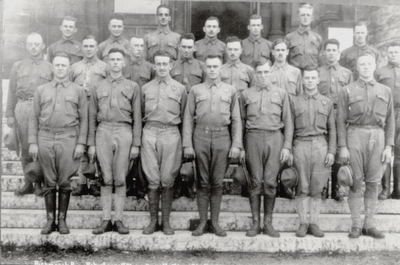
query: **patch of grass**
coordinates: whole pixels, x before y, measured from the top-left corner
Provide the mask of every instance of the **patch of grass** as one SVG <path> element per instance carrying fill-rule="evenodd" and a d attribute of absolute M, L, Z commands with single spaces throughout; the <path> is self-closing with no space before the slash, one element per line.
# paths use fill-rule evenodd
<path fill-rule="evenodd" d="M 146 255 L 150 253 L 150 251 L 148 247 L 142 246 L 139 250 L 135 251 L 140 255 Z"/>
<path fill-rule="evenodd" d="M 87 256 L 91 255 L 95 252 L 92 246 L 89 244 L 82 245 L 77 243 L 71 247 L 68 248 L 64 251 L 68 254 L 78 254 Z"/>
<path fill-rule="evenodd" d="M 5 258 L 12 257 L 17 248 L 15 242 L 8 242 L 4 244 L 1 241 L 1 254 L 3 258 Z"/>
<path fill-rule="evenodd" d="M 194 257 L 207 258 L 215 259 L 216 257 L 217 252 L 214 248 L 210 247 L 206 248 L 204 248 L 196 250 L 192 250 L 188 252 L 188 254 L 194 256 Z"/>

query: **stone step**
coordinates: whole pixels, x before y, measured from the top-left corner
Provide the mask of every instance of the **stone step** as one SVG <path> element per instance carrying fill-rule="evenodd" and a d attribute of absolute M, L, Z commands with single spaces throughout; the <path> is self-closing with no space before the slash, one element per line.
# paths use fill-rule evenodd
<path fill-rule="evenodd" d="M 44 210 L 17 210 L 1 209 L 1 226 L 5 228 L 40 228 L 44 226 L 46 222 L 46 214 Z M 67 224 L 71 229 L 93 229 L 101 224 L 102 212 L 94 210 L 90 211 L 68 210 Z M 222 228 L 228 231 L 245 231 L 249 229 L 252 223 L 251 213 L 221 212 L 219 222 Z M 351 226 L 350 214 L 321 214 L 319 220 L 318 225 L 323 231 L 332 232 L 348 232 Z M 299 225 L 298 215 L 289 213 L 276 213 L 273 217 L 273 226 L 279 231 L 288 232 L 292 232 L 296 231 Z M 130 229 L 144 229 L 148 224 L 150 220 L 150 216 L 148 212 L 141 211 L 137 212 L 127 211 L 124 214 L 124 224 Z M 376 216 L 377 229 L 388 232 L 400 233 L 400 215 L 384 215 L 380 214 Z M 198 212 L 177 212 L 175 211 L 171 213 L 171 225 L 174 229 L 181 230 L 189 230 L 190 219 L 199 219 Z M 161 223 L 161 212 L 159 219 Z"/>
<path fill-rule="evenodd" d="M 299 238 L 295 237 L 294 233 L 281 233 L 281 238 L 274 238 L 264 235 L 259 235 L 255 237 L 246 237 L 244 232 L 228 232 L 227 237 L 221 238 L 211 234 L 205 234 L 200 237 L 193 237 L 189 231 L 176 231 L 174 236 L 166 236 L 161 232 L 157 232 L 151 235 L 143 235 L 141 230 L 130 230 L 129 235 L 120 235 L 115 232 L 111 232 L 100 235 L 92 235 L 91 230 L 75 229 L 71 229 L 71 233 L 67 235 L 61 235 L 57 232 L 47 235 L 40 235 L 40 229 L 2 229 L 1 238 L 2 244 L 14 244 L 17 246 L 40 245 L 50 242 L 64 248 L 80 245 L 84 246 L 88 244 L 95 248 L 107 248 L 112 247 L 123 250 L 140 251 L 205 251 L 228 252 L 255 252 L 272 253 L 283 252 L 295 253 L 299 252 L 306 253 L 321 253 L 325 252 L 348 253 L 371 251 L 400 251 L 400 234 L 386 234 L 384 239 L 375 239 L 366 236 L 362 236 L 358 239 L 349 239 L 346 233 L 326 233 L 324 238 L 316 238 L 312 236 L 307 236 L 303 238 Z"/>
<path fill-rule="evenodd" d="M 1 158 L 3 162 L 3 163 L 7 161 L 20 161 L 20 157 L 18 156 L 17 155 L 15 151 L 11 151 L 8 149 L 4 147 L 2 149 L 2 153 Z"/>
<path fill-rule="evenodd" d="M 2 175 L 17 175 L 22 176 L 23 174 L 22 166 L 20 162 L 21 161 L 2 161 Z"/>
<path fill-rule="evenodd" d="M 38 197 L 32 194 L 18 197 L 12 192 L 2 192 L 1 205 L 1 209 L 45 209 L 44 200 L 42 197 Z M 248 198 L 245 198 L 238 195 L 224 195 L 222 200 L 221 209 L 222 212 L 251 212 L 250 206 Z M 102 210 L 101 205 L 100 198 L 88 195 L 83 196 L 71 196 L 69 207 L 70 210 Z M 343 202 L 336 202 L 335 200 L 329 199 L 322 201 L 321 214 L 346 214 L 350 213 L 346 197 Z M 377 213 L 386 214 L 400 214 L 400 200 L 386 200 L 378 202 Z M 172 207 L 173 211 L 197 211 L 197 201 L 183 197 L 181 198 L 174 200 Z M 279 213 L 297 213 L 295 201 L 283 198 L 277 198 L 275 203 L 274 212 Z M 130 196 L 126 198 L 125 211 L 148 211 L 148 202 L 144 199 L 138 199 Z M 263 211 L 263 206 L 260 210 Z"/>

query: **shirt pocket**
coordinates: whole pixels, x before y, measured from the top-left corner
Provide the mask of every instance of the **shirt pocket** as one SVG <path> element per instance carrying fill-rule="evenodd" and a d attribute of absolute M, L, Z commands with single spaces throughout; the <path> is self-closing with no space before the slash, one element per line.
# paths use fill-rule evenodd
<path fill-rule="evenodd" d="M 349 99 L 348 107 L 349 109 L 349 116 L 361 116 L 364 112 L 364 106 L 363 97 L 360 95 L 356 96 L 351 96 Z"/>
<path fill-rule="evenodd" d="M 77 118 L 78 118 L 78 105 L 79 101 L 78 97 L 70 95 L 69 95 L 65 97 L 65 106 L 64 111 L 65 115 L 70 116 Z"/>
<path fill-rule="evenodd" d="M 156 39 L 154 38 L 149 38 L 148 45 L 148 49 L 149 51 L 154 50 L 158 47 L 158 43 Z"/>
<path fill-rule="evenodd" d="M 167 47 L 169 48 L 168 50 L 170 51 L 171 55 L 174 58 L 172 59 L 176 59 L 177 57 L 177 50 L 178 44 L 174 42 L 171 41 L 167 43 Z"/>
<path fill-rule="evenodd" d="M 51 114 L 49 113 L 53 112 L 52 99 L 52 97 L 48 95 L 42 95 L 40 99 L 40 104 L 41 116 Z"/>
<path fill-rule="evenodd" d="M 17 88 L 23 88 L 27 87 L 30 81 L 29 78 L 29 73 L 27 72 L 23 72 L 17 75 Z"/>
<path fill-rule="evenodd" d="M 108 104 L 109 92 L 107 91 L 98 91 L 97 93 L 98 105 L 100 110 L 106 111 L 108 108 Z"/>
<path fill-rule="evenodd" d="M 120 99 L 119 105 L 120 109 L 126 111 L 131 112 L 132 110 L 132 104 L 133 94 L 133 90 L 129 89 L 124 89 L 126 90 L 122 90 L 121 93 L 122 97 L 120 97 L 121 101 Z"/>
<path fill-rule="evenodd" d="M 269 49 L 265 47 L 264 50 L 261 51 L 261 57 L 263 57 L 269 59 L 270 59 L 271 56 L 270 53 Z"/>
<path fill-rule="evenodd" d="M 291 44 L 290 52 L 290 56 L 292 57 L 301 56 L 303 53 L 303 44 L 301 40 L 293 40 Z"/>
<path fill-rule="evenodd" d="M 95 69 L 94 74 L 96 76 L 97 76 L 96 80 L 93 81 L 98 81 L 106 78 L 106 71 L 104 70 L 99 69 Z"/>
<path fill-rule="evenodd" d="M 248 74 L 242 72 L 241 74 L 240 72 L 239 78 L 241 82 L 245 84 L 245 86 L 248 86 L 245 88 L 249 88 L 250 86 L 250 79 L 248 75 Z"/>
<path fill-rule="evenodd" d="M 258 99 L 254 97 L 255 98 L 248 98 L 245 103 L 246 105 L 246 116 L 249 117 L 258 117 L 259 115 L 259 108 Z"/>
<path fill-rule="evenodd" d="M 37 85 L 42 85 L 48 83 L 52 81 L 52 74 L 50 73 L 43 73 L 41 74 L 40 75 L 40 83 Z"/>
<path fill-rule="evenodd" d="M 329 109 L 326 107 L 322 107 L 321 105 L 318 109 L 318 112 L 316 116 L 316 125 L 318 129 L 322 130 L 326 130 L 327 126 L 328 117 L 329 113 Z"/>
<path fill-rule="evenodd" d="M 270 109 L 273 114 L 279 117 L 281 117 L 282 109 L 282 104 L 283 106 L 282 99 L 277 95 L 273 95 L 270 100 L 271 102 Z"/>
<path fill-rule="evenodd" d="M 150 80 L 150 73 L 140 73 L 139 77 L 140 79 L 143 83 L 144 84 L 148 83 Z"/>
<path fill-rule="evenodd" d="M 378 117 L 384 119 L 386 118 L 388 105 L 389 99 L 386 95 L 382 94 L 377 94 L 376 97 L 374 111 Z"/>
<path fill-rule="evenodd" d="M 289 76 L 288 79 L 288 85 L 287 92 L 292 95 L 295 96 L 297 95 L 297 89 L 298 83 L 298 79 L 292 76 Z"/>
<path fill-rule="evenodd" d="M 147 114 L 154 110 L 156 107 L 156 95 L 154 94 L 145 94 L 145 100 L 144 98 L 145 104 L 145 113 Z"/>
<path fill-rule="evenodd" d="M 230 97 L 228 96 L 222 95 L 221 97 L 220 106 L 220 110 L 222 115 L 228 119 L 230 118 L 230 113 L 231 103 L 232 101 Z"/>
<path fill-rule="evenodd" d="M 201 69 L 197 69 L 193 70 L 191 74 L 192 80 L 188 80 L 190 81 L 190 85 L 192 86 L 200 83 L 203 81 L 203 73 Z"/>
<path fill-rule="evenodd" d="M 310 50 L 311 54 L 318 57 L 319 52 L 320 48 L 320 43 L 316 38 L 312 38 L 314 39 L 311 39 L 310 44 L 311 44 L 309 48 L 310 48 Z"/>
<path fill-rule="evenodd" d="M 341 76 L 338 78 L 338 82 L 340 86 L 340 88 L 345 86 L 349 84 L 349 82 L 348 84 L 349 79 L 347 79 L 343 76 Z M 339 93 L 339 91 L 336 92 Z"/>
<path fill-rule="evenodd" d="M 294 119 L 295 131 L 300 131 L 305 128 L 308 124 L 306 115 L 305 108 L 299 107 L 295 107 L 294 112 Z"/>
<path fill-rule="evenodd" d="M 170 93 L 166 96 L 168 96 L 168 102 L 167 107 L 168 105 L 167 111 L 175 115 L 180 115 L 181 97 L 181 96 L 176 94 Z"/>

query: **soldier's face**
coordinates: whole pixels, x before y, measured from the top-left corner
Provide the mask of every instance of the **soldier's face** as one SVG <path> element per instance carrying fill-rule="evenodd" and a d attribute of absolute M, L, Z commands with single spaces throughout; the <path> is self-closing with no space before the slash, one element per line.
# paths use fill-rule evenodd
<path fill-rule="evenodd" d="M 180 44 L 179 48 L 183 57 L 188 59 L 193 57 L 193 53 L 195 52 L 195 48 L 194 41 L 191 39 L 182 39 Z"/>
<path fill-rule="evenodd" d="M 366 44 L 366 40 L 368 33 L 366 26 L 362 25 L 360 26 L 356 26 L 354 32 L 355 41 L 357 45 L 362 46 Z"/>
<path fill-rule="evenodd" d="M 204 31 L 207 37 L 212 38 L 216 37 L 217 35 L 220 31 L 220 29 L 218 21 L 214 20 L 208 20 L 205 22 L 205 26 L 203 27 L 203 31 Z"/>
<path fill-rule="evenodd" d="M 285 43 L 278 43 L 274 48 L 272 52 L 276 61 L 281 63 L 284 62 L 285 62 L 289 52 Z"/>
<path fill-rule="evenodd" d="M 124 29 L 123 22 L 122 20 L 112 19 L 109 23 L 109 30 L 112 36 L 116 37 L 117 38 L 121 36 L 123 32 Z"/>
<path fill-rule="evenodd" d="M 365 79 L 369 79 L 369 78 L 373 77 L 374 72 L 376 68 L 376 64 L 375 59 L 372 55 L 367 55 L 365 56 L 359 57 L 357 63 L 357 69 L 360 76 L 361 77 Z"/>
<path fill-rule="evenodd" d="M 318 72 L 315 70 L 310 71 L 304 70 L 303 77 L 303 82 L 306 92 L 316 92 L 317 88 L 317 84 L 318 85 L 320 81 Z"/>
<path fill-rule="evenodd" d="M 31 56 L 37 58 L 35 57 L 39 57 L 42 55 L 42 51 L 45 47 L 45 46 L 41 37 L 42 36 L 36 35 L 30 35 L 32 36 L 28 36 L 27 39 L 26 47 Z"/>
<path fill-rule="evenodd" d="M 239 42 L 229 42 L 231 43 L 227 43 L 226 49 L 226 53 L 227 53 L 229 61 L 233 62 L 238 60 L 239 59 L 241 54 L 242 54 L 242 50 L 241 43 Z"/>
<path fill-rule="evenodd" d="M 339 49 L 337 45 L 333 44 L 328 44 L 325 49 L 325 55 L 328 62 L 329 63 L 333 64 L 334 63 L 338 60 L 339 53 Z"/>
<path fill-rule="evenodd" d="M 206 72 L 209 79 L 214 80 L 218 79 L 220 75 L 222 63 L 220 59 L 216 58 L 207 58 L 205 64 L 206 62 Z"/>
<path fill-rule="evenodd" d="M 168 76 L 170 71 L 172 68 L 171 59 L 167 56 L 156 56 L 154 59 L 154 69 L 156 72 L 158 77 L 162 77 L 160 78 L 166 77 Z"/>
<path fill-rule="evenodd" d="M 167 26 L 169 23 L 171 19 L 169 12 L 169 9 L 165 8 L 160 8 L 157 13 L 157 23 L 161 26 Z"/>
<path fill-rule="evenodd" d="M 63 20 L 62 25 L 60 27 L 61 32 L 62 30 L 63 37 L 67 38 L 71 38 L 73 34 L 77 32 L 76 25 L 75 26 L 75 21 Z"/>
<path fill-rule="evenodd" d="M 130 42 L 131 48 L 132 53 L 134 57 L 139 58 L 141 57 L 143 52 L 144 46 L 144 40 L 141 38 L 132 38 Z"/>
<path fill-rule="evenodd" d="M 252 19 L 251 18 L 250 23 L 248 26 L 248 30 L 249 30 L 251 35 L 255 36 L 259 36 L 260 35 L 263 28 L 262 21 L 261 19 Z"/>
<path fill-rule="evenodd" d="M 110 53 L 108 56 L 108 62 L 110 70 L 115 73 L 121 72 L 123 68 L 125 65 L 125 60 L 123 54 L 122 54 L 119 52 L 113 52 L 115 53 Z"/>
<path fill-rule="evenodd" d="M 82 45 L 82 50 L 85 58 L 91 59 L 92 58 L 95 56 L 98 49 L 97 42 L 93 39 L 84 39 Z"/>
<path fill-rule="evenodd" d="M 59 80 L 62 80 L 68 77 L 69 76 L 70 62 L 68 58 L 58 56 L 54 58 L 52 64 L 52 68 L 55 78 Z"/>
<path fill-rule="evenodd" d="M 260 65 L 256 67 L 255 71 L 256 75 L 259 85 L 264 86 L 268 85 L 270 82 L 270 78 L 271 68 L 269 64 L 267 63 L 263 64 L 265 65 Z"/>
<path fill-rule="evenodd" d="M 389 61 L 393 64 L 398 65 L 400 64 L 400 46 L 390 46 L 392 47 L 388 47 L 388 51 L 387 52 Z"/>
<path fill-rule="evenodd" d="M 310 26 L 312 21 L 313 21 L 313 10 L 308 8 L 300 8 L 299 11 L 299 21 L 301 26 L 306 27 Z"/>

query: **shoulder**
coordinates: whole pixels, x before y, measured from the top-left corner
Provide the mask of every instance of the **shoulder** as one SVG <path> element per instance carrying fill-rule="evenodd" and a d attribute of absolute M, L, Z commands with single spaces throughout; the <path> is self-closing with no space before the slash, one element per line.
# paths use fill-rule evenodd
<path fill-rule="evenodd" d="M 178 33 L 171 31 L 170 33 L 172 37 L 174 37 L 180 39 L 181 35 Z"/>
<path fill-rule="evenodd" d="M 321 94 L 320 93 L 319 101 L 322 105 L 328 107 L 326 108 L 331 108 L 333 105 L 333 101 L 327 97 Z"/>
<path fill-rule="evenodd" d="M 18 71 L 21 66 L 22 68 L 22 66 L 27 59 L 23 59 L 23 60 L 18 61 L 14 63 L 12 67 L 12 71 L 15 70 L 13 71 Z"/>
<path fill-rule="evenodd" d="M 135 82 L 131 80 L 127 79 L 124 79 L 122 83 L 124 86 L 126 91 L 127 90 L 132 90 L 137 91 L 135 90 L 139 91 L 139 85 Z"/>
<path fill-rule="evenodd" d="M 200 45 L 204 43 L 204 39 L 205 38 L 201 39 L 195 42 L 195 45 Z"/>
<path fill-rule="evenodd" d="M 386 66 L 383 66 L 379 68 L 375 71 L 375 74 L 378 76 L 380 76 L 391 71 L 392 70 L 388 65 L 384 65 Z"/>
<path fill-rule="evenodd" d="M 62 41 L 60 40 L 57 41 L 49 45 L 49 49 L 53 49 Z"/>
<path fill-rule="evenodd" d="M 315 39 L 316 37 L 318 41 L 322 42 L 322 37 L 317 33 L 313 31 L 309 31 L 312 33 L 310 34 L 315 36 Z"/>
<path fill-rule="evenodd" d="M 185 86 L 173 79 L 171 79 L 170 87 L 171 85 L 171 87 L 173 86 L 183 91 L 187 91 L 186 90 Z"/>
<path fill-rule="evenodd" d="M 288 70 L 292 73 L 296 75 L 302 76 L 301 75 L 301 70 L 298 68 L 289 64 L 287 64 Z"/>
<path fill-rule="evenodd" d="M 264 38 L 259 38 L 261 39 L 261 43 L 266 44 L 269 46 L 272 46 L 272 42 Z"/>
<path fill-rule="evenodd" d="M 246 38 L 242 40 L 242 44 L 246 44 L 250 42 L 249 39 L 250 38 Z"/>
<path fill-rule="evenodd" d="M 221 82 L 221 87 L 225 93 L 233 94 L 237 92 L 235 87 L 231 85 L 227 84 L 223 82 Z"/>
<path fill-rule="evenodd" d="M 73 72 L 77 70 L 82 64 L 82 61 L 79 61 L 71 65 L 71 72 Z"/>
<path fill-rule="evenodd" d="M 273 94 L 271 95 L 278 95 L 282 98 L 288 95 L 287 91 L 286 90 L 275 85 L 272 85 L 270 92 Z"/>
<path fill-rule="evenodd" d="M 82 43 L 79 41 L 74 39 L 72 40 L 74 45 L 77 45 L 82 46 Z"/>
<path fill-rule="evenodd" d="M 241 70 L 248 73 L 248 74 L 252 74 L 254 71 L 253 67 L 250 66 L 243 63 L 241 63 L 240 68 Z"/>
<path fill-rule="evenodd" d="M 218 39 L 217 40 L 217 45 L 222 46 L 220 47 L 224 47 L 227 45 L 225 43 Z"/>
<path fill-rule="evenodd" d="M 154 79 L 152 80 L 144 85 L 143 85 L 141 89 L 143 90 L 141 91 L 144 91 L 150 88 L 155 85 L 156 85 L 156 79 Z"/>
<path fill-rule="evenodd" d="M 107 45 L 108 39 L 102 42 L 98 45 L 99 48 L 103 48 Z"/>
<path fill-rule="evenodd" d="M 289 33 L 285 36 L 285 39 L 289 41 L 293 38 L 297 36 L 298 36 L 297 30 L 295 30 Z"/>

